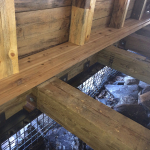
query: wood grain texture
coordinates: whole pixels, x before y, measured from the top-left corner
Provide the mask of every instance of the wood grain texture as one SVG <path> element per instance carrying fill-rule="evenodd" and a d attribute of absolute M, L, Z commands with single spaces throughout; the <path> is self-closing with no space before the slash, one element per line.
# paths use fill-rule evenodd
<path fill-rule="evenodd" d="M 49 81 L 38 86 L 37 93 L 38 98 L 37 103 L 38 109 L 45 113 L 68 130 L 77 136 L 91 147 L 96 150 L 102 149 L 103 150 L 131 150 L 135 149 L 140 150 L 148 150 L 150 147 L 149 139 L 150 137 L 150 131 L 137 123 L 122 115 L 118 113 L 112 109 L 97 101 L 87 95 L 56 78 L 54 78 Z"/>
<path fill-rule="evenodd" d="M 89 40 L 91 31 L 92 23 L 94 12 L 95 4 L 96 0 L 90 0 L 90 8 L 88 9 L 81 8 L 74 6 L 72 6 L 71 21 L 70 30 L 69 41 L 75 44 L 80 45 L 84 45 L 85 42 Z"/>
<path fill-rule="evenodd" d="M 19 72 L 18 63 L 18 56 L 16 32 L 15 12 L 14 7 L 14 1 L 12 0 L 11 2 L 8 0 L 0 0 L 0 37 L 0 79 L 2 79 L 8 76 Z"/>
<path fill-rule="evenodd" d="M 14 0 L 15 4 L 15 10 L 18 14 L 18 12 L 23 12 L 32 11 L 39 10 L 50 9 L 62 7 L 71 6 L 71 0 L 41 0 L 43 1 L 39 0 Z"/>
<path fill-rule="evenodd" d="M 18 46 L 18 50 L 19 58 L 21 58 L 27 55 L 30 55 L 49 48 L 68 41 L 69 37 L 70 18 L 71 14 L 71 6 L 66 6 L 68 7 L 62 7 L 58 8 L 41 10 L 24 12 L 16 13 L 17 33 Z"/>
<path fill-rule="evenodd" d="M 54 47 L 46 50 L 42 52 L 36 54 L 25 58 L 19 61 L 20 67 L 20 73 L 18 74 L 13 75 L 8 78 L 4 79 L 0 81 L 1 84 L 0 89 L 0 105 L 1 105 L 7 102 L 11 99 L 16 97 L 21 94 L 36 86 L 63 71 L 71 67 L 77 63 L 89 57 L 103 49 L 136 31 L 149 24 L 150 24 L 150 20 L 149 17 L 144 19 L 144 18 L 140 21 L 134 19 L 128 20 L 126 22 L 124 27 L 120 29 L 108 28 L 103 32 L 102 30 L 98 31 L 91 36 L 90 41 L 85 44 L 84 46 L 78 46 L 74 44 L 68 42 Z"/>
<path fill-rule="evenodd" d="M 86 9 L 90 9 L 90 6 L 91 0 L 72 0 L 72 6 L 73 6 Z"/>
<path fill-rule="evenodd" d="M 133 34 L 132 34 L 129 36 L 125 38 L 126 43 L 125 46 L 126 49 L 129 49 L 139 53 L 140 54 L 144 55 L 145 57 L 149 57 L 150 59 L 150 37 L 146 37 L 141 35 L 139 35 L 135 33 Z"/>
<path fill-rule="evenodd" d="M 136 0 L 135 3 L 132 14 L 131 18 L 133 18 L 139 20 L 142 18 L 145 8 L 147 1 L 148 0 Z"/>
<path fill-rule="evenodd" d="M 120 28 L 124 26 L 124 24 L 127 13 L 130 1 L 131 0 L 115 0 L 114 4 L 113 11 L 111 19 L 110 24 L 109 26 L 115 28 Z"/>
<path fill-rule="evenodd" d="M 129 75 L 147 83 L 150 83 L 150 77 L 149 79 L 150 73 L 150 59 L 148 59 L 145 57 L 129 52 L 118 48 L 114 46 L 111 46 L 107 48 L 100 52 L 98 57 L 99 62 L 103 64 L 103 65 L 110 66 L 112 68 Z M 112 60 L 110 64 L 110 59 Z"/>

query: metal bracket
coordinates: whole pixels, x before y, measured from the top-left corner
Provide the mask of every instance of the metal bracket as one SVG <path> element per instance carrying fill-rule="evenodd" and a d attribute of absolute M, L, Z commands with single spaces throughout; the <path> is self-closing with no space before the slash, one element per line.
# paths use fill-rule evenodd
<path fill-rule="evenodd" d="M 59 79 L 65 82 L 69 81 L 68 80 L 68 74 L 66 74 Z"/>
<path fill-rule="evenodd" d="M 37 100 L 36 95 L 35 97 L 32 93 L 26 96 L 28 97 L 26 97 L 27 103 L 26 104 L 23 108 L 29 112 L 30 112 L 36 109 L 37 105 Z"/>
<path fill-rule="evenodd" d="M 90 61 L 89 61 L 85 63 L 84 62 L 83 71 L 86 71 L 90 66 Z"/>
<path fill-rule="evenodd" d="M 2 112 L 0 115 L 0 125 L 4 123 L 6 120 L 5 116 L 5 112 Z"/>

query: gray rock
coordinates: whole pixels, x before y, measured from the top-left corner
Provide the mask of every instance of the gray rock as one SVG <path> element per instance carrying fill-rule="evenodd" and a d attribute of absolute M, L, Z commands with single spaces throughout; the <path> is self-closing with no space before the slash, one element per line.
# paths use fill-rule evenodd
<path fill-rule="evenodd" d="M 106 90 L 111 93 L 114 97 L 114 98 L 118 98 L 121 99 L 123 97 L 130 96 L 134 98 L 134 99 L 138 99 L 138 89 L 139 91 L 138 85 L 105 85 Z"/>
<path fill-rule="evenodd" d="M 143 89 L 147 87 L 148 86 L 150 86 L 150 84 L 148 84 L 142 81 L 139 82 L 139 87 L 143 88 Z"/>
<path fill-rule="evenodd" d="M 124 79 L 124 83 L 125 81 L 124 85 L 128 85 L 139 84 L 139 80 L 134 78 L 130 76 L 126 76 Z"/>
<path fill-rule="evenodd" d="M 146 93 L 150 91 L 150 86 L 145 87 L 142 91 L 142 94 Z"/>
<path fill-rule="evenodd" d="M 121 97 L 121 98 L 117 105 L 128 104 L 138 104 L 138 100 L 130 96 L 123 96 L 125 97 Z"/>

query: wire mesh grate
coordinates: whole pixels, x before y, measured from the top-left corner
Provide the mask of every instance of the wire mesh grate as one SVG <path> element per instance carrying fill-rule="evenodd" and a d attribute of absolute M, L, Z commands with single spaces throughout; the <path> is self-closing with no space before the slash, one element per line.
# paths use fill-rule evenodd
<path fill-rule="evenodd" d="M 95 74 L 80 85 L 77 88 L 84 93 L 94 98 L 99 92 L 103 87 L 106 82 L 111 78 L 115 77 L 118 73 L 118 71 L 106 66 Z"/>

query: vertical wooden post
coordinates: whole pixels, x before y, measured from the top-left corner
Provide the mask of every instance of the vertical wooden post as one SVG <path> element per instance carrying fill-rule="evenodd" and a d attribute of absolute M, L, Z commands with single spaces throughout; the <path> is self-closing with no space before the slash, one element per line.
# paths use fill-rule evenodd
<path fill-rule="evenodd" d="M 131 18 L 139 20 L 142 18 L 145 8 L 147 1 L 148 0 L 136 0 L 135 3 L 131 17 Z"/>
<path fill-rule="evenodd" d="M 0 79 L 4 78 L 12 74 L 19 72 L 18 65 L 18 57 L 17 46 L 16 29 L 15 15 L 14 0 L 0 0 Z"/>
<path fill-rule="evenodd" d="M 89 40 L 91 31 L 92 24 L 94 12 L 95 4 L 96 0 L 73 0 L 72 5 L 72 10 L 71 21 L 70 32 L 69 41 L 78 45 L 84 45 L 85 42 Z"/>
<path fill-rule="evenodd" d="M 130 0 L 115 0 L 114 5 L 113 11 L 110 23 L 110 27 L 116 28 L 120 28 L 124 26 L 125 18 L 126 18 L 127 12 L 129 6 Z"/>

